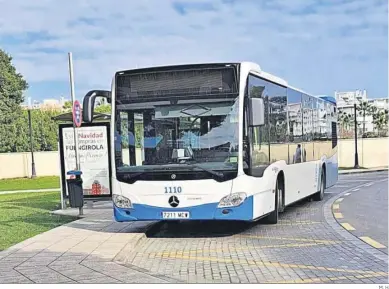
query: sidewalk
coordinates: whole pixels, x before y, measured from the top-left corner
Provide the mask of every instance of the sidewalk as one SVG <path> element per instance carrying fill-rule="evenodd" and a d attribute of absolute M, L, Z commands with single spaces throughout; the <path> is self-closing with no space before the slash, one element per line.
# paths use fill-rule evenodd
<path fill-rule="evenodd" d="M 33 193 L 40 192 L 53 192 L 60 191 L 60 188 L 54 188 L 50 189 L 38 189 L 24 190 L 20 190 L 4 191 L 0 191 L 0 194 L 5 194 L 22 193 L 30 193 L 35 192 Z"/>
<path fill-rule="evenodd" d="M 136 267 L 127 267 L 118 263 L 123 258 L 145 237 L 145 232 L 154 222 L 118 223 L 113 220 L 112 213 L 112 205 L 108 202 L 91 210 L 84 209 L 85 218 L 61 226 L 26 240 L 0 252 L 0 283 L 172 283 L 176 283 L 180 281 L 163 276 L 150 274 Z"/>
<path fill-rule="evenodd" d="M 384 171 L 388 171 L 388 167 L 375 167 L 377 168 L 360 169 L 355 169 L 339 170 L 338 174 L 353 174 L 364 173 L 368 173 Z"/>

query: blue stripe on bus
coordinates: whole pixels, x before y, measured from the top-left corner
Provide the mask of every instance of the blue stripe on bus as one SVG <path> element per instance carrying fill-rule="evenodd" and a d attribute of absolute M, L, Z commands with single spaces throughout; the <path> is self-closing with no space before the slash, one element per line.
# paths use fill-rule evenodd
<path fill-rule="evenodd" d="M 326 187 L 330 187 L 336 184 L 336 183 L 338 179 L 338 164 L 337 162 L 333 162 L 329 160 L 327 160 L 326 163 Z"/>
<path fill-rule="evenodd" d="M 164 208 L 141 204 L 133 204 L 133 209 L 124 209 L 114 206 L 114 217 L 117 222 L 137 221 L 148 220 L 164 220 L 162 217 L 162 212 L 189 212 L 191 217 L 187 220 L 240 220 L 249 221 L 253 220 L 253 196 L 249 196 L 239 207 L 223 208 L 217 208 L 218 203 L 211 203 L 188 207 L 178 208 Z M 228 210 L 229 214 L 223 214 L 222 210 Z"/>

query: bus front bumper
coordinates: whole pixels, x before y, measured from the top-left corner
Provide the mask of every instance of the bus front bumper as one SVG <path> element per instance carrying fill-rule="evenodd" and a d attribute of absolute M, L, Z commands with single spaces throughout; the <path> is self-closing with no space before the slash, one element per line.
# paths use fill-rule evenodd
<path fill-rule="evenodd" d="M 252 221 L 253 217 L 253 197 L 249 196 L 241 205 L 234 207 L 222 208 L 218 208 L 218 203 L 211 203 L 188 207 L 178 208 L 168 208 L 158 207 L 141 204 L 133 204 L 133 208 L 119 208 L 114 205 L 114 217 L 117 222 L 142 221 L 171 220 L 233 220 Z"/>

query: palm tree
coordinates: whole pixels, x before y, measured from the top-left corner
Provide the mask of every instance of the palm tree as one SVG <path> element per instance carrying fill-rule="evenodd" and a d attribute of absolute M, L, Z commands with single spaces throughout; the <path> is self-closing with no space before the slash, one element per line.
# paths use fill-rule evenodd
<path fill-rule="evenodd" d="M 367 101 L 361 101 L 357 106 L 357 110 L 359 113 L 359 114 L 363 116 L 363 122 L 362 137 L 366 136 L 365 135 L 365 119 L 367 115 L 371 115 L 371 113 L 372 105 Z"/>
<path fill-rule="evenodd" d="M 373 123 L 377 129 L 379 138 L 381 136 L 381 132 L 383 129 L 383 128 L 387 127 L 388 123 L 388 110 L 386 109 L 384 110 L 376 111 L 374 115 L 373 113 Z"/>
<path fill-rule="evenodd" d="M 347 131 L 350 127 L 352 120 L 352 115 L 347 113 L 343 111 L 344 112 L 339 113 L 338 116 L 338 121 L 340 122 L 342 130 L 341 134 L 342 134 L 343 136 L 345 128 Z"/>

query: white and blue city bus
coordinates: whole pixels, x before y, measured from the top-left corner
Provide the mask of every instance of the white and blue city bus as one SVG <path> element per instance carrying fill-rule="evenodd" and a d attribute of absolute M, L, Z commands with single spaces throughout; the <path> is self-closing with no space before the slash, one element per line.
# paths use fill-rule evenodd
<path fill-rule="evenodd" d="M 111 129 L 112 177 L 114 217 L 119 222 L 143 220 L 230 220 L 253 221 L 262 218 L 273 224 L 277 223 L 279 214 L 286 206 L 308 197 L 318 201 L 323 199 L 325 189 L 336 184 L 338 177 L 337 148 L 337 115 L 335 99 L 328 97 L 316 97 L 289 86 L 287 82 L 261 70 L 259 65 L 250 62 L 222 63 L 177 65 L 136 69 L 116 72 L 110 91 L 92 90 L 85 96 L 83 104 L 83 120 L 91 123 L 95 97 L 106 97 L 112 106 Z"/>

